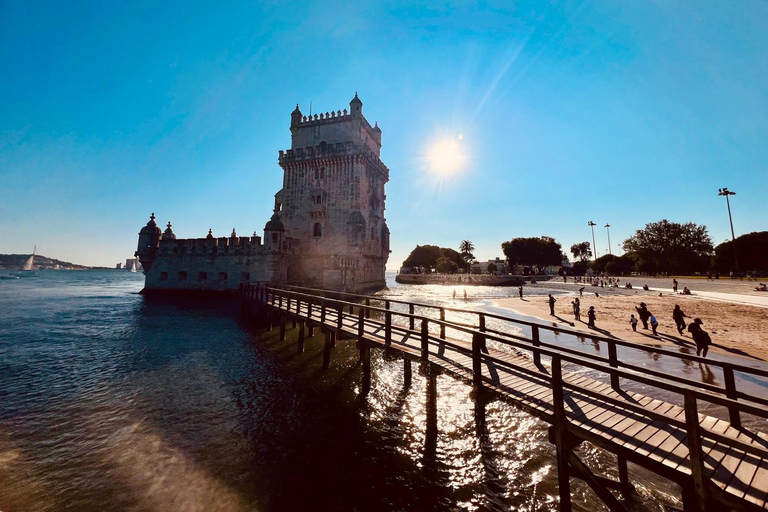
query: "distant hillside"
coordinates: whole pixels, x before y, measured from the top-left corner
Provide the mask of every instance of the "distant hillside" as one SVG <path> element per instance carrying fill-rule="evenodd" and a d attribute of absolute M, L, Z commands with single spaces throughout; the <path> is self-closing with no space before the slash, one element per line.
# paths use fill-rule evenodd
<path fill-rule="evenodd" d="M 56 268 L 56 264 L 62 269 L 78 269 L 76 270 L 88 269 L 89 267 L 59 260 L 40 255 L 35 255 L 34 264 L 34 269 L 45 268 Z M 31 254 L 0 254 L 0 269 L 21 269 Z"/>

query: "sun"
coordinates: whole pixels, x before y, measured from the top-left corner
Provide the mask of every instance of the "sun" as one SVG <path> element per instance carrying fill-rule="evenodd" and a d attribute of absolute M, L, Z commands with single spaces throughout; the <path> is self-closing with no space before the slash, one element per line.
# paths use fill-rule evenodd
<path fill-rule="evenodd" d="M 426 166 L 428 172 L 440 177 L 446 177 L 451 176 L 461 171 L 466 166 L 468 158 L 464 146 L 462 133 L 456 136 L 450 137 L 442 137 L 434 141 L 428 148 L 425 154 Z"/>

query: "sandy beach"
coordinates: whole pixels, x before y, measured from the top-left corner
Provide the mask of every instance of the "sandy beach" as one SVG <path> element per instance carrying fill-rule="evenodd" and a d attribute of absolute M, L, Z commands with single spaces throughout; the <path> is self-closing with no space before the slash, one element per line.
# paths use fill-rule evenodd
<path fill-rule="evenodd" d="M 687 346 L 696 349 L 689 332 L 678 335 L 672 315 L 673 308 L 677 303 L 689 318 L 685 319 L 688 324 L 696 317 L 703 321 L 703 329 L 711 334 L 712 342 L 708 357 L 715 357 L 719 354 L 744 357 L 745 361 L 768 360 L 768 308 L 729 302 L 723 300 L 715 301 L 704 297 L 646 293 L 641 295 L 633 295 L 617 293 L 602 293 L 604 290 L 587 287 L 581 300 L 581 321 L 575 321 L 571 302 L 575 296 L 556 296 L 555 317 L 550 316 L 547 296 L 528 296 L 523 299 L 515 298 L 497 299 L 496 304 L 500 307 L 586 332 L 590 332 L 587 326 L 587 312 L 590 306 L 594 306 L 596 311 L 596 327 L 610 335 L 629 341 L 657 346 L 674 347 Z M 650 328 L 645 331 L 639 321 L 637 332 L 633 332 L 629 322 L 631 313 L 637 315 L 635 308 L 641 301 L 646 303 L 649 311 L 655 315 L 659 323 L 658 336 L 654 337 Z M 600 296 L 596 297 L 594 291 L 598 291 Z M 738 296 L 734 296 L 734 300 L 738 301 Z"/>

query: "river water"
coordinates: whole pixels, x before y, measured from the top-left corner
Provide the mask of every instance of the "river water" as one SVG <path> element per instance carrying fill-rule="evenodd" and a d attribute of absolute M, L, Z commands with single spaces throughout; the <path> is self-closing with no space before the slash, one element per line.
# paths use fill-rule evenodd
<path fill-rule="evenodd" d="M 374 351 L 372 393 L 359 399 L 360 372 L 354 342 L 338 342 L 330 369 L 322 372 L 322 342 L 319 336 L 308 339 L 306 352 L 298 355 L 291 332 L 285 342 L 239 318 L 239 303 L 220 299 L 157 299 L 139 295 L 144 276 L 120 271 L 0 271 L 0 511 L 300 511 L 347 510 L 351 511 L 440 510 L 538 511 L 558 509 L 554 447 L 548 443 L 545 424 L 499 400 L 486 405 L 484 423 L 467 385 L 442 375 L 438 380 L 439 433 L 436 446 L 425 450 L 425 379 L 414 370 L 412 387 L 403 388 L 402 361 L 389 360 Z M 625 503 L 630 510 L 664 510 L 664 504 L 679 505 L 677 487 L 640 468 L 629 466 L 638 491 Z M 447 300 L 450 288 L 400 286 L 391 281 L 391 296 L 429 302 Z M 590 467 L 616 478 L 615 458 L 585 445 L 579 454 Z M 607 510 L 582 481 L 572 480 L 574 510 Z M 469 308 L 492 308 L 488 298 L 516 291 L 493 288 L 470 288 Z"/>

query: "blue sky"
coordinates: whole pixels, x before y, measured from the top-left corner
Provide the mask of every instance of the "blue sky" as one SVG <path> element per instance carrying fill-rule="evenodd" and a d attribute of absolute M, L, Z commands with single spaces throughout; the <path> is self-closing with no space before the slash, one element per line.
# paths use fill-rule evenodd
<path fill-rule="evenodd" d="M 383 129 L 382 159 L 390 169 L 386 208 L 393 249 L 388 268 L 397 268 L 417 243 L 457 247 L 463 238 L 473 241 L 478 259 L 501 256 L 500 242 L 521 236 L 553 236 L 567 251 L 571 244 L 592 238 L 586 221 L 595 220 L 598 254 L 608 250 L 604 224 L 610 223 L 613 248 L 645 224 L 663 219 L 707 225 L 716 244 L 730 238 L 725 200 L 716 193 L 723 185 L 738 193 L 731 198 L 736 235 L 768 229 L 768 56 L 768 2 L 744 0 L 731 3 L 703 1 L 616 2 L 607 0 L 586 2 L 341 2 L 65 2 L 0 2 L 0 253 L 29 253 L 35 244 L 43 255 L 85 264 L 110 266 L 133 255 L 139 230 L 154 211 L 162 224 L 171 219 L 178 237 L 226 236 L 235 227 L 240 235 L 263 231 L 282 179 L 277 150 L 290 148 L 289 116 L 296 103 L 317 112 L 344 109 L 357 90 L 364 104 L 364 115 Z M 431 174 L 424 156 L 434 143 L 459 136 L 468 163 L 451 177 Z"/>

